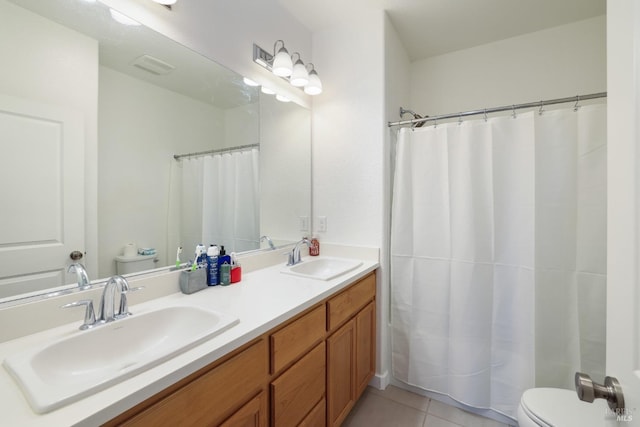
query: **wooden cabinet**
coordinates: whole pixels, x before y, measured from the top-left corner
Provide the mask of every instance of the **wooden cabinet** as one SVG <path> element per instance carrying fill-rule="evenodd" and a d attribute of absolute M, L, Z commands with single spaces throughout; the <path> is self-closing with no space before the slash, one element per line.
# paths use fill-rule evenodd
<path fill-rule="evenodd" d="M 257 396 L 252 399 L 219 426 L 221 427 L 267 427 L 267 399 L 266 392 L 260 392 Z"/>
<path fill-rule="evenodd" d="M 375 371 L 375 274 L 371 273 L 345 289 L 264 334 L 255 340 L 175 384 L 110 421 L 104 425 L 144 426 L 159 425 L 244 427 L 289 426 L 315 427 L 340 425 L 366 387 Z"/>
<path fill-rule="evenodd" d="M 300 357 L 325 337 L 326 333 L 325 322 L 326 324 L 326 309 L 324 303 L 316 308 L 280 329 L 270 335 L 271 359 L 271 373 L 274 374 Z"/>
<path fill-rule="evenodd" d="M 372 273 L 354 284 L 334 297 L 328 300 L 327 305 L 328 329 L 330 332 L 334 330 L 341 324 L 352 317 L 362 308 L 375 298 L 376 285 L 375 274 Z"/>
<path fill-rule="evenodd" d="M 133 408 L 130 412 L 139 413 L 123 421 L 115 420 L 114 425 L 135 426 L 173 425 L 188 426 L 218 425 L 232 415 L 263 388 L 268 375 L 268 354 L 266 342 L 263 338 L 226 361 L 205 372 L 197 374 L 196 378 L 152 404 L 145 402 L 140 406 L 148 406 L 140 412 L 140 407 Z"/>
<path fill-rule="evenodd" d="M 326 427 L 326 400 L 323 398 L 311 411 L 303 420 L 297 427 Z"/>
<path fill-rule="evenodd" d="M 271 383 L 271 417 L 272 425 L 280 427 L 297 426 L 314 408 L 325 396 L 325 343 L 323 341 Z"/>
<path fill-rule="evenodd" d="M 355 319 L 356 350 L 355 363 L 356 400 L 361 396 L 371 379 L 375 373 L 375 355 L 376 349 L 375 345 L 376 339 L 376 319 L 375 302 L 370 302 L 365 308 L 358 313 Z"/>
<path fill-rule="evenodd" d="M 356 333 L 354 321 L 349 321 L 337 331 L 327 339 L 327 418 L 330 426 L 340 425 L 354 405 L 355 401 L 355 355 Z"/>
<path fill-rule="evenodd" d="M 374 374 L 375 368 L 375 275 L 370 275 L 328 301 L 328 323 L 330 331 L 343 324 L 327 338 L 327 426 L 340 426 L 364 390 Z"/>

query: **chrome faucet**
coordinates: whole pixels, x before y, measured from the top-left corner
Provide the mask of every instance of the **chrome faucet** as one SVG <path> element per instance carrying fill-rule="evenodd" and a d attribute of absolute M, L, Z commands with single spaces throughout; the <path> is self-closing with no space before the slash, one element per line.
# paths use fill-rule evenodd
<path fill-rule="evenodd" d="M 127 280 L 123 277 L 117 274 L 109 279 L 104 288 L 99 307 L 99 314 L 97 322 L 110 322 L 120 318 L 126 317 L 130 315 L 128 311 L 127 293 L 133 290 L 137 290 L 141 288 L 130 289 Z M 118 294 L 120 295 L 119 306 L 118 310 L 115 309 L 116 303 L 116 298 Z M 116 292 L 119 287 L 120 291 Z"/>
<path fill-rule="evenodd" d="M 63 305 L 62 308 L 68 308 L 82 306 L 86 306 L 84 322 L 80 327 L 81 331 L 131 315 L 128 309 L 127 293 L 143 289 L 143 287 L 130 288 L 126 279 L 121 276 L 117 275 L 110 278 L 104 287 L 99 307 L 98 317 L 96 319 L 92 300 L 82 300 Z M 116 299 L 118 288 L 120 297 L 118 310 L 116 312 Z"/>
<path fill-rule="evenodd" d="M 275 250 L 276 248 L 272 240 L 269 236 L 265 235 L 260 238 L 260 242 L 264 241 L 265 240 L 267 241 L 269 246 L 271 250 Z"/>
<path fill-rule="evenodd" d="M 301 262 L 300 245 L 304 243 L 309 247 L 312 246 L 311 242 L 305 237 L 300 240 L 300 241 L 296 243 L 292 251 L 288 255 L 288 261 L 287 266 L 292 266 L 297 264 Z"/>
<path fill-rule="evenodd" d="M 84 266 L 80 263 L 72 263 L 68 268 L 67 273 L 76 273 L 77 276 L 78 286 L 79 289 L 84 290 L 91 288 L 89 280 L 88 275 Z"/>

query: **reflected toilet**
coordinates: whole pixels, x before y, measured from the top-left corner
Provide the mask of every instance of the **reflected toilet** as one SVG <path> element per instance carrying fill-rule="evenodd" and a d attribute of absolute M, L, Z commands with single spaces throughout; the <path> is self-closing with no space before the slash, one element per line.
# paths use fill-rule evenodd
<path fill-rule="evenodd" d="M 116 268 L 116 273 L 120 275 L 149 270 L 156 268 L 155 264 L 157 255 L 142 255 L 124 256 L 115 256 Z"/>

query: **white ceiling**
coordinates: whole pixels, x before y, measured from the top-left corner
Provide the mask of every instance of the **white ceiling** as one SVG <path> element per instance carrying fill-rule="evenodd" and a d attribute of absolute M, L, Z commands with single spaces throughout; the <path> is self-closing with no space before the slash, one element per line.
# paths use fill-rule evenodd
<path fill-rule="evenodd" d="M 488 43 L 605 14 L 606 10 L 606 0 L 320 0 L 278 0 L 281 5 L 313 32 L 319 31 L 340 23 L 347 23 L 367 9 L 385 9 L 412 61 Z"/>

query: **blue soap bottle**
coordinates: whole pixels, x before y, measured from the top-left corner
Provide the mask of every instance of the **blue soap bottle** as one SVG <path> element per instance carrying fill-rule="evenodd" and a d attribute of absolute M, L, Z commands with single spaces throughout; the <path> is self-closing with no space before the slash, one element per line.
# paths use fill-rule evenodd
<path fill-rule="evenodd" d="M 214 286 L 219 284 L 219 273 L 218 262 L 219 254 L 218 247 L 214 245 L 210 245 L 207 251 L 207 284 L 210 286 Z"/>

